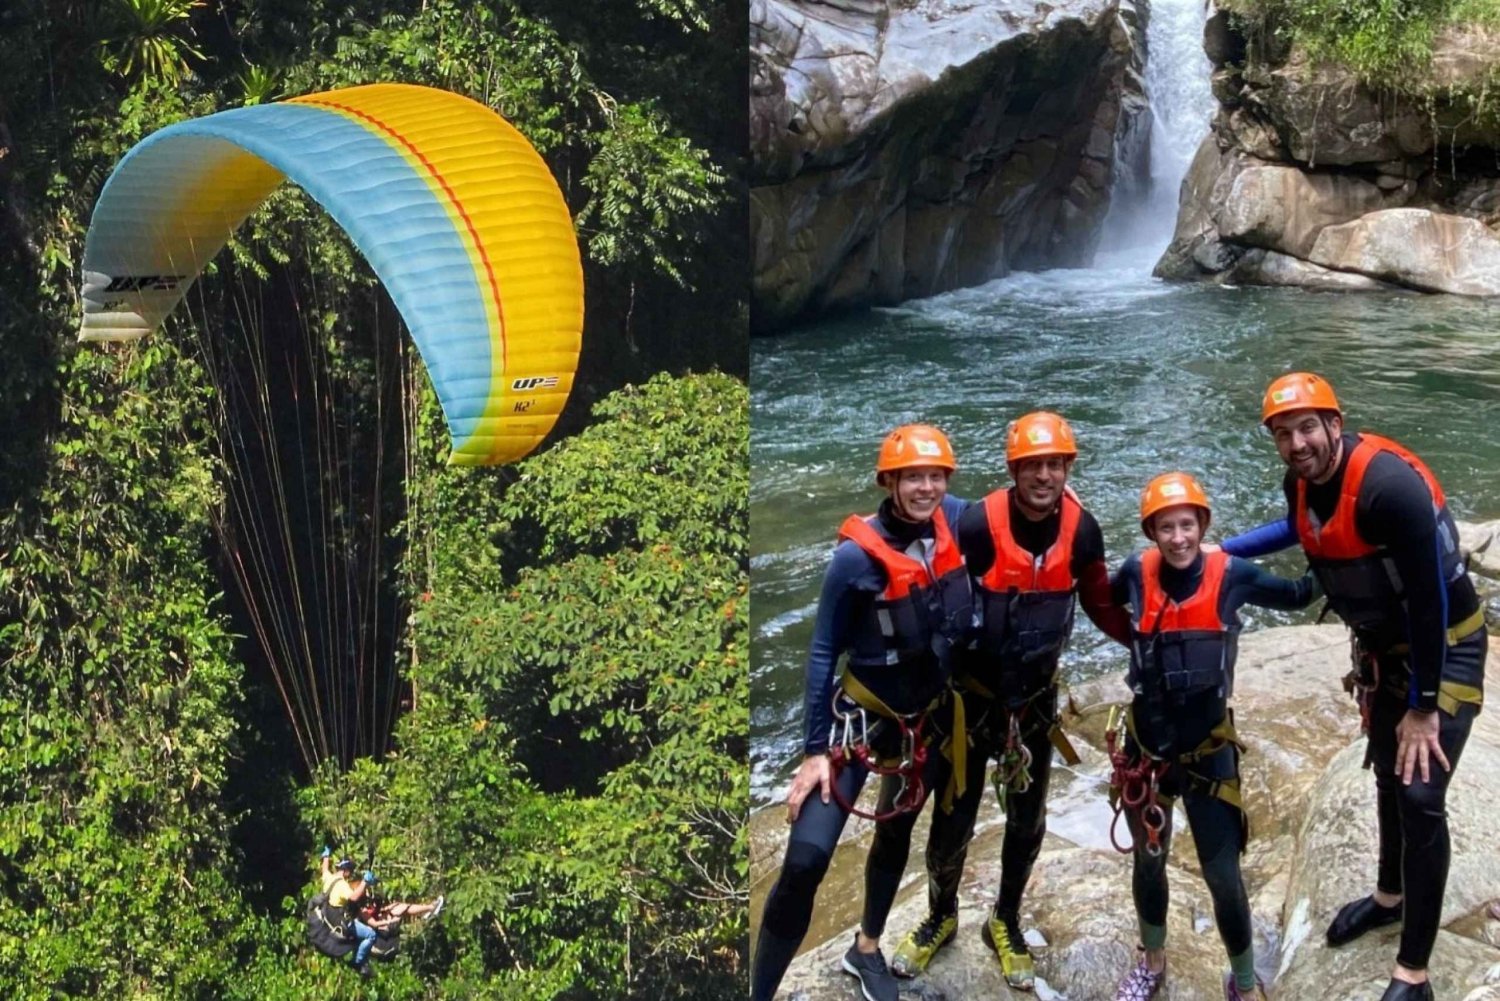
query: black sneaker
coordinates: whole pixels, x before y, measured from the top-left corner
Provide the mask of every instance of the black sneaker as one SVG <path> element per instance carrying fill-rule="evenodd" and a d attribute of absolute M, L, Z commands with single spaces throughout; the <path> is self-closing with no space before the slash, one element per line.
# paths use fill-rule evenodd
<path fill-rule="evenodd" d="M 1374 929 L 1401 921 L 1404 909 L 1399 903 L 1393 907 L 1384 907 L 1375 902 L 1372 895 L 1343 905 L 1328 928 L 1326 935 L 1328 945 L 1336 947 L 1346 944 Z"/>
<path fill-rule="evenodd" d="M 362 979 L 369 979 L 375 975 L 368 962 L 354 966 L 355 970 Z"/>
<path fill-rule="evenodd" d="M 899 990 L 895 979 L 888 968 L 885 960 L 880 950 L 867 954 L 858 950 L 858 936 L 855 943 L 845 954 L 842 961 L 842 969 L 847 973 L 858 978 L 863 996 L 868 1001 L 898 1001 Z"/>
<path fill-rule="evenodd" d="M 1424 982 L 1420 984 L 1412 984 L 1392 978 L 1380 1001 L 1433 1001 L 1434 995 L 1430 982 Z"/>

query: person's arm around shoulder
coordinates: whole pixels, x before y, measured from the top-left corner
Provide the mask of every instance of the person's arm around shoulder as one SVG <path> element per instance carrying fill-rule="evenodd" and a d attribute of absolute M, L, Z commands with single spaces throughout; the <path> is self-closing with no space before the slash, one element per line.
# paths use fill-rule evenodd
<path fill-rule="evenodd" d="M 1316 578 L 1310 570 L 1297 579 L 1285 578 L 1265 570 L 1248 560 L 1230 555 L 1226 572 L 1226 584 L 1231 592 L 1231 609 L 1246 604 L 1281 610 L 1295 610 L 1307 607 L 1321 592 Z"/>
<path fill-rule="evenodd" d="M 1109 581 L 1112 603 L 1127 608 L 1133 600 L 1133 596 L 1138 587 L 1141 575 L 1140 553 L 1134 552 L 1125 558 L 1120 567 L 1110 575 Z"/>
<path fill-rule="evenodd" d="M 1122 645 L 1129 646 L 1131 629 L 1130 619 L 1121 602 L 1115 600 L 1112 582 L 1106 563 L 1102 531 L 1092 514 L 1085 511 L 1080 518 L 1075 545 L 1075 571 L 1078 588 L 1079 603 L 1090 620 L 1107 636 Z"/>
<path fill-rule="evenodd" d="M 1224 540 L 1218 545 L 1232 556 L 1248 559 L 1280 551 L 1298 544 L 1299 540 L 1291 518 L 1287 517 L 1271 521 Z"/>

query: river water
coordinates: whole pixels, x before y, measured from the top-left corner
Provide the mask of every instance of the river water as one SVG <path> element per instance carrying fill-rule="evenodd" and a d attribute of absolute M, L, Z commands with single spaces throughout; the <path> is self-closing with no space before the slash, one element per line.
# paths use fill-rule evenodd
<path fill-rule="evenodd" d="M 1073 425 L 1082 451 L 1071 482 L 1102 525 L 1111 566 L 1144 543 L 1137 524 L 1138 491 L 1152 475 L 1178 467 L 1199 477 L 1215 506 L 1210 538 L 1253 526 L 1285 513 L 1279 487 L 1283 466 L 1257 422 L 1262 389 L 1275 374 L 1294 369 L 1318 370 L 1333 383 L 1352 427 L 1374 429 L 1412 447 L 1439 475 L 1458 518 L 1500 518 L 1500 354 L 1495 347 L 1500 305 L 1461 298 L 1388 293 L 1350 294 L 1169 284 L 1148 276 L 1150 258 L 1125 267 L 1018 274 L 984 285 L 752 341 L 752 794 L 758 806 L 778 797 L 801 748 L 803 668 L 820 583 L 838 524 L 847 513 L 872 511 L 882 495 L 872 484 L 873 459 L 885 431 L 907 421 L 930 421 L 950 433 L 961 467 L 950 489 L 972 499 L 1006 482 L 1003 433 L 1010 419 L 1032 409 L 1056 409 Z M 1122 653 L 1082 617 L 1063 670 L 1073 680 L 1124 669 Z M 1309 618 L 1247 609 L 1250 626 Z M 1300 554 L 1282 553 L 1268 564 L 1285 574 L 1301 572 Z"/>
<path fill-rule="evenodd" d="M 1379 431 L 1415 449 L 1438 475 L 1459 518 L 1500 518 L 1500 394 L 1500 305 L 1464 298 L 1395 293 L 1342 294 L 1165 283 L 1148 274 L 1170 239 L 1180 182 L 1215 110 L 1202 43 L 1202 0 L 1155 0 L 1149 27 L 1148 95 L 1153 113 L 1149 185 L 1133 199 L 1115 198 L 1093 268 L 1016 274 L 988 284 L 826 322 L 751 343 L 752 798 L 758 807 L 778 798 L 800 754 L 804 663 L 821 579 L 842 517 L 874 509 L 882 495 L 873 485 L 873 462 L 882 436 L 896 424 L 924 420 L 945 429 L 953 440 L 961 468 L 950 489 L 970 499 L 1006 483 L 1004 434 L 1008 421 L 1032 409 L 1055 409 L 1070 420 L 1082 449 L 1071 482 L 1103 527 L 1111 567 L 1144 543 L 1137 520 L 1139 490 L 1152 475 L 1175 468 L 1190 472 L 1203 483 L 1215 508 L 1210 539 L 1284 515 L 1280 460 L 1258 420 L 1262 390 L 1275 375 L 1298 368 L 1318 371 L 1332 382 L 1344 406 L 1348 426 Z M 1123 653 L 1081 616 L 1063 673 L 1079 681 L 1124 668 Z M 1310 619 L 1315 613 L 1283 614 L 1249 608 L 1242 615 L 1249 627 Z M 1278 554 L 1266 565 L 1291 576 L 1305 567 L 1299 552 Z"/>

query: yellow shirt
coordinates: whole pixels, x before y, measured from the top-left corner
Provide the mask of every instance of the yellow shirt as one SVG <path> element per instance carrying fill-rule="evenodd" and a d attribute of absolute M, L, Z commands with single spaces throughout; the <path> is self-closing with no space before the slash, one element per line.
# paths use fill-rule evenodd
<path fill-rule="evenodd" d="M 321 874 L 322 890 L 325 894 L 329 893 L 335 882 L 342 878 L 342 873 L 338 870 L 331 870 L 325 874 Z"/>
<path fill-rule="evenodd" d="M 338 875 L 328 891 L 329 905 L 336 907 L 342 907 L 347 905 L 352 897 L 352 888 L 347 880 L 342 875 Z"/>

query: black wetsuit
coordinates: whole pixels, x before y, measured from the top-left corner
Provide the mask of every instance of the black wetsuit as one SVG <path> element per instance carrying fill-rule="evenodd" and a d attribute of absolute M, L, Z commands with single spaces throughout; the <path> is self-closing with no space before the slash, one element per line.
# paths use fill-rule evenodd
<path fill-rule="evenodd" d="M 1483 627 L 1450 647 L 1444 630 L 1463 621 L 1479 609 L 1479 599 L 1466 572 L 1449 581 L 1442 574 L 1442 548 L 1454 543 L 1452 519 L 1436 517 L 1432 495 L 1421 475 L 1401 457 L 1384 451 L 1370 461 L 1355 502 L 1355 524 L 1362 540 L 1385 549 L 1404 585 L 1404 612 L 1375 630 L 1356 635 L 1359 648 L 1375 658 L 1381 681 L 1372 699 L 1367 760 L 1376 776 L 1379 838 L 1378 889 L 1404 897 L 1404 921 L 1397 961 L 1409 969 L 1425 969 L 1437 935 L 1451 853 L 1445 806 L 1447 787 L 1452 775 L 1433 760 L 1426 783 L 1418 772 L 1407 786 L 1395 772 L 1396 727 L 1408 709 L 1440 714 L 1440 744 L 1455 771 L 1479 706 L 1464 703 L 1452 714 L 1437 708 L 1439 682 L 1452 679 L 1482 690 L 1488 639 Z M 1282 484 L 1290 512 L 1280 531 L 1247 533 L 1248 545 L 1229 539 L 1225 550 L 1254 556 L 1296 543 L 1296 476 L 1288 471 Z M 1339 469 L 1326 484 L 1307 484 L 1307 506 L 1324 524 L 1334 516 L 1355 436 L 1345 434 Z M 1410 644 L 1407 650 L 1391 651 L 1390 643 Z"/>
<path fill-rule="evenodd" d="M 1238 782 L 1238 749 L 1229 743 L 1210 755 L 1188 767 L 1179 762 L 1170 767 L 1160 786 L 1162 795 L 1182 798 L 1204 879 L 1210 892 L 1221 939 L 1230 958 L 1251 948 L 1250 909 L 1239 865 L 1247 830 L 1242 810 L 1207 791 L 1207 782 Z M 1206 689 L 1169 704 L 1164 715 L 1148 711 L 1136 665 L 1132 665 L 1131 684 L 1138 693 L 1131 707 L 1138 735 L 1158 756 L 1170 760 L 1199 747 L 1227 715 L 1233 672 L 1222 690 Z M 1135 848 L 1132 888 L 1144 946 L 1150 950 L 1163 947 L 1169 898 L 1166 867 L 1172 830 L 1172 811 L 1167 808 L 1160 838 L 1162 851 L 1154 857 L 1146 851 L 1147 837 L 1136 810 L 1125 810 Z M 1217 603 L 1219 620 L 1238 632 L 1237 610 L 1246 604 L 1285 609 L 1303 608 L 1312 600 L 1313 581 L 1310 575 L 1294 582 L 1265 572 L 1246 560 L 1229 559 Z M 1192 565 L 1179 571 L 1162 560 L 1160 579 L 1162 589 L 1173 602 L 1183 602 L 1196 593 L 1202 580 L 1204 559 L 1201 553 Z M 1142 592 L 1140 555 L 1132 555 L 1111 581 L 1115 601 L 1138 608 Z M 1133 761 L 1139 761 L 1140 749 L 1134 739 L 1127 739 L 1126 749 Z"/>
<path fill-rule="evenodd" d="M 926 854 L 930 910 L 936 914 L 956 914 L 958 890 L 984 789 L 987 763 L 1005 752 L 1010 716 L 1003 691 L 993 700 L 970 692 L 963 695 L 971 744 L 966 756 L 965 792 L 953 798 L 951 811 L 935 808 Z M 1052 750 L 1048 732 L 1056 716 L 1057 687 L 1054 682 L 1015 706 L 1021 740 L 1031 753 L 1030 786 L 1007 796 L 1000 884 L 994 908 L 996 914 L 1015 916 L 1046 831 L 1045 803 L 1050 781 Z M 1094 517 L 1085 510 L 1080 515 L 1069 563 L 1082 606 L 1096 624 L 1122 641 L 1129 638 L 1129 620 L 1110 600 L 1102 534 Z M 978 580 L 995 562 L 996 552 L 984 505 L 972 504 L 958 523 L 957 536 L 970 572 Z M 1012 493 L 1009 524 L 1015 543 L 1035 556 L 1044 555 L 1058 539 L 1061 519 L 1058 512 L 1033 522 L 1019 511 Z M 905 868 L 915 814 L 895 819 L 877 829 L 869 863 L 894 870 L 898 861 Z M 975 676 L 996 686 L 997 667 L 977 650 L 965 650 L 955 655 L 957 674 Z M 950 780 L 952 765 L 943 755 L 936 755 L 933 795 L 942 796 Z M 952 730 L 952 698 L 936 716 L 937 729 L 944 737 Z M 1056 655 L 1036 667 L 1037 676 L 1053 677 L 1058 669 Z M 865 931 L 873 934 L 867 914 Z"/>
<path fill-rule="evenodd" d="M 751 975 L 751 1001 L 770 1001 L 809 927 L 817 888 L 826 872 L 848 814 L 834 797 L 825 805 L 816 789 L 804 801 L 791 831 L 781 871 L 767 898 L 757 939 Z M 815 755 L 828 751 L 833 719 L 831 704 L 835 670 L 841 655 L 854 645 L 854 633 L 887 583 L 881 568 L 859 546 L 847 541 L 837 546 L 824 580 L 807 664 L 804 754 Z M 872 852 L 866 866 L 865 934 L 878 937 L 895 896 L 906 863 Z M 915 677 L 890 676 L 879 679 L 881 697 L 891 706 L 901 705 L 906 689 L 928 691 L 934 674 L 945 680 L 948 666 L 935 660 Z M 891 515 L 889 500 L 882 505 L 876 528 L 898 548 L 933 537 L 932 522 L 914 526 Z M 844 802 L 855 802 L 869 773 L 856 762 L 842 769 L 836 783 Z M 871 717 L 874 749 L 886 755 L 896 752 L 900 732 L 889 721 Z M 957 523 L 968 502 L 947 496 L 942 507 L 950 525 Z M 926 788 L 931 789 L 939 754 L 929 753 Z M 888 809 L 887 786 L 882 786 L 881 811 Z M 877 823 L 878 831 L 896 821 Z"/>

